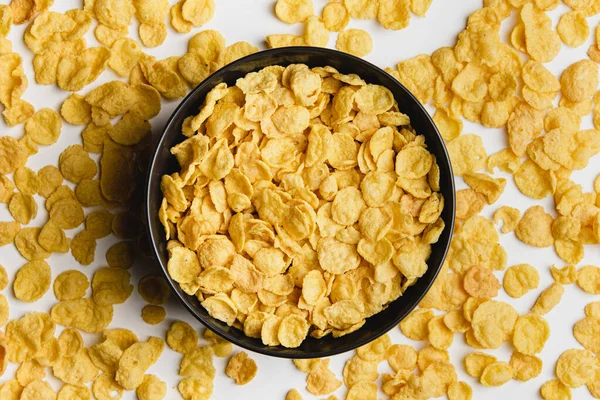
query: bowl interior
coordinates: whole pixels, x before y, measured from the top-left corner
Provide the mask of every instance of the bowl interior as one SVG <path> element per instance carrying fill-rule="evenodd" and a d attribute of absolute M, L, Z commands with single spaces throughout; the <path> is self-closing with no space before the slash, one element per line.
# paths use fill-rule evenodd
<path fill-rule="evenodd" d="M 249 350 L 268 355 L 289 358 L 313 358 L 329 356 L 351 350 L 377 338 L 398 324 L 419 302 L 434 281 L 441 267 L 448 249 L 453 228 L 455 205 L 454 182 L 448 155 L 441 137 L 427 112 L 408 90 L 387 73 L 366 61 L 347 54 L 328 49 L 305 47 L 290 47 L 259 52 L 238 60 L 213 74 L 191 92 L 180 104 L 166 125 L 157 145 L 148 173 L 146 206 L 149 234 L 155 254 L 168 281 L 177 297 L 196 318 L 209 328 L 233 343 Z M 311 67 L 330 65 L 343 73 L 355 73 L 369 83 L 382 85 L 392 91 L 400 110 L 409 116 L 414 129 L 425 136 L 428 148 L 436 156 L 440 169 L 441 192 L 445 198 L 445 206 L 442 216 L 446 226 L 438 242 L 433 245 L 427 272 L 398 299 L 381 312 L 369 318 L 361 329 L 340 338 L 334 338 L 330 335 L 321 339 L 307 338 L 298 348 L 288 349 L 281 346 L 264 346 L 260 340 L 245 336 L 243 332 L 211 317 L 195 297 L 185 294 L 176 282 L 172 281 L 166 269 L 168 259 L 163 228 L 158 219 L 158 212 L 162 198 L 160 187 L 160 176 L 178 171 L 179 167 L 174 156 L 170 154 L 169 149 L 186 138 L 180 133 L 184 118 L 197 113 L 207 93 L 216 85 L 223 82 L 233 85 L 237 79 L 249 73 L 270 65 L 286 66 L 294 63 L 303 63 Z"/>

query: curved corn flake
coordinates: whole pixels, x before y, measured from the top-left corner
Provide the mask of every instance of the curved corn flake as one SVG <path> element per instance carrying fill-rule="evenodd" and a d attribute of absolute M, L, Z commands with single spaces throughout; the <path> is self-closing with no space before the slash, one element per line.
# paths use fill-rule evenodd
<path fill-rule="evenodd" d="M 373 51 L 373 42 L 371 37 L 368 32 L 360 29 L 348 29 L 341 32 L 338 36 L 336 43 L 336 48 L 341 51 L 345 52 L 358 57 L 364 57 Z"/>

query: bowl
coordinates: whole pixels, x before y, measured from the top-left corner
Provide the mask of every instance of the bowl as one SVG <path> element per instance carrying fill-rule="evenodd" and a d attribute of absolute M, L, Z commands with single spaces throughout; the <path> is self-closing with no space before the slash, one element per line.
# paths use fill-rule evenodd
<path fill-rule="evenodd" d="M 271 356 L 286 358 L 319 358 L 350 351 L 371 341 L 384 334 L 394 327 L 415 308 L 431 286 L 440 270 L 448 250 L 453 229 L 455 206 L 455 194 L 453 176 L 448 154 L 440 134 L 426 110 L 409 91 L 388 73 L 366 61 L 348 54 L 324 48 L 304 47 L 287 47 L 258 52 L 240 59 L 215 72 L 188 94 L 169 119 L 157 144 L 148 170 L 146 207 L 149 235 L 154 253 L 175 295 L 196 319 L 220 336 L 245 349 Z M 270 65 L 286 65 L 302 62 L 310 67 L 330 65 L 343 73 L 356 73 L 367 82 L 384 86 L 391 90 L 401 111 L 410 117 L 413 128 L 425 137 L 428 148 L 436 157 L 440 168 L 440 187 L 446 203 L 442 215 L 445 224 L 445 228 L 438 242 L 433 245 L 427 272 L 384 310 L 370 317 L 359 330 L 339 338 L 334 338 L 330 335 L 320 339 L 309 337 L 297 348 L 286 348 L 282 346 L 265 346 L 261 340 L 245 336 L 243 332 L 211 317 L 195 296 L 187 295 L 170 277 L 167 271 L 168 258 L 164 230 L 158 218 L 158 213 L 162 198 L 160 186 L 161 176 L 178 171 L 179 165 L 168 149 L 187 138 L 180 133 L 183 120 L 188 116 L 197 114 L 200 106 L 209 90 L 219 83 L 235 84 L 236 80 L 249 73 Z"/>

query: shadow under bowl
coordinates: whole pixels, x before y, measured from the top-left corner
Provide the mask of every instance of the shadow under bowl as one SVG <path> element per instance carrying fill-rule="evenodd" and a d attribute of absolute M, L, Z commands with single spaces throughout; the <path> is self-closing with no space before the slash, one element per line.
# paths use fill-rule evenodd
<path fill-rule="evenodd" d="M 453 230 L 455 207 L 455 191 L 451 164 L 442 138 L 426 110 L 409 91 L 388 73 L 366 61 L 348 54 L 329 49 L 309 47 L 288 47 L 259 52 L 235 61 L 211 75 L 185 97 L 168 121 L 161 136 L 158 140 L 149 168 L 147 180 L 146 216 L 149 235 L 154 253 L 174 293 L 192 315 L 208 328 L 229 341 L 248 350 L 271 356 L 286 358 L 319 358 L 347 352 L 365 344 L 384 334 L 394 327 L 414 309 L 432 285 L 440 270 L 448 250 Z M 170 148 L 186 139 L 181 133 L 181 126 L 186 117 L 197 114 L 208 92 L 216 85 L 223 82 L 233 86 L 237 79 L 270 65 L 285 65 L 303 63 L 310 67 L 331 66 L 346 74 L 355 73 L 368 83 L 382 85 L 392 92 L 400 110 L 410 117 L 411 123 L 416 132 L 425 136 L 427 147 L 435 155 L 440 168 L 440 180 L 441 192 L 445 199 L 445 207 L 441 216 L 445 223 L 445 228 L 436 244 L 432 245 L 432 253 L 429 259 L 427 272 L 384 310 L 370 317 L 359 330 L 339 338 L 334 338 L 330 335 L 320 339 L 309 337 L 297 348 L 286 348 L 282 346 L 265 346 L 261 340 L 245 336 L 243 332 L 211 317 L 194 296 L 187 295 L 170 277 L 167 271 L 168 257 L 164 230 L 158 218 L 158 213 L 163 195 L 160 188 L 161 176 L 179 171 L 179 166 L 174 156 L 170 155 Z"/>

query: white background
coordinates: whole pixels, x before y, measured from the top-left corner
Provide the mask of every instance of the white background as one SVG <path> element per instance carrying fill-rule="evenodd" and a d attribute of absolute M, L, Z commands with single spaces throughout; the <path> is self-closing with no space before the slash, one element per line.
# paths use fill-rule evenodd
<path fill-rule="evenodd" d="M 381 67 L 394 66 L 397 62 L 422 53 L 430 53 L 441 46 L 454 45 L 457 34 L 465 27 L 467 15 L 481 7 L 481 0 L 435 0 L 425 18 L 413 17 L 408 28 L 396 32 L 385 30 L 375 21 L 352 21 L 348 27 L 367 29 L 374 39 L 374 50 L 366 59 Z M 600 300 L 600 296 L 591 296 L 572 285 L 567 287 L 562 301 L 547 317 L 551 327 L 551 336 L 540 356 L 544 362 L 542 375 L 526 383 L 512 381 L 499 388 L 485 388 L 463 372 L 462 362 L 465 354 L 474 350 L 465 345 L 462 335 L 456 335 L 454 344 L 450 350 L 451 360 L 457 367 L 459 378 L 473 386 L 474 398 L 499 399 L 513 398 L 524 399 L 539 398 L 539 387 L 554 376 L 555 361 L 566 348 L 581 348 L 572 335 L 572 325 L 584 316 L 583 308 L 589 301 Z M 217 29 L 224 35 L 228 45 L 243 39 L 263 49 L 265 35 L 276 33 L 301 33 L 301 26 L 289 26 L 276 19 L 273 12 L 274 0 L 217 0 L 216 16 L 202 28 L 195 28 L 190 34 L 182 35 L 170 29 L 164 44 L 158 48 L 143 50 L 160 58 L 185 54 L 189 37 L 203 29 Z M 291 361 L 252 354 L 260 369 L 255 379 L 245 387 L 236 386 L 224 373 L 225 359 L 214 359 L 217 370 L 214 399 L 283 399 L 290 388 L 297 388 L 307 398 L 315 398 L 305 391 L 305 375 L 295 369 Z M 550 266 L 555 263 L 560 267 L 564 265 L 551 248 L 539 249 L 523 245 L 512 233 L 501 237 L 501 243 L 508 252 L 508 265 L 530 263 L 540 271 L 540 287 L 520 299 L 511 299 L 502 292 L 497 299 L 509 302 L 521 313 L 527 312 L 541 291 L 551 283 Z M 172 297 L 167 306 L 167 319 L 160 325 L 148 326 L 141 320 L 140 313 L 144 304 L 136 290 L 125 304 L 115 306 L 115 317 L 110 327 L 124 327 L 134 330 L 142 341 L 150 335 L 164 337 L 170 324 L 177 319 L 185 320 L 201 332 L 202 326 L 190 317 L 179 303 Z M 23 67 L 31 83 L 23 97 L 37 108 L 49 107 L 57 110 L 69 94 L 53 86 L 37 85 L 33 77 L 31 52 L 23 44 L 22 37 L 26 24 L 13 28 L 9 36 L 14 48 L 24 59 Z M 51 290 L 40 300 L 30 305 L 14 299 L 10 285 L 15 273 L 25 262 L 11 245 L 0 249 L 0 262 L 7 270 L 11 279 L 9 287 L 2 292 L 9 298 L 11 318 L 17 318 L 30 311 L 48 311 L 56 301 Z M 70 144 L 81 143 L 80 134 L 82 128 L 65 124 L 59 142 L 49 147 L 41 146 L 38 154 L 30 158 L 27 165 L 35 170 L 49 164 L 57 165 L 59 154 Z M 179 398 L 175 387 L 179 380 L 177 373 L 181 356 L 167 348 L 160 359 L 148 372 L 157 375 L 168 384 L 167 400 Z M 117 239 L 107 238 L 99 241 L 93 266 L 81 267 L 69 255 L 53 255 L 49 260 L 54 278 L 64 270 L 76 268 L 91 276 L 96 268 L 103 265 L 105 250 Z M 509 205 L 524 210 L 533 204 L 542 204 L 549 212 L 554 213 L 553 201 L 549 198 L 539 203 L 520 194 L 510 176 L 505 176 L 509 182 L 505 192 L 496 204 L 485 208 L 483 214 L 489 217 L 500 205 Z M 599 18 L 589 18 L 591 36 L 584 45 L 574 50 L 565 46 L 555 61 L 547 66 L 557 75 L 568 65 L 584 57 L 590 44 L 594 42 L 593 33 Z M 489 155 L 507 146 L 504 130 L 493 130 L 465 122 L 464 133 L 475 133 L 482 136 Z M 595 157 L 585 171 L 575 172 L 572 177 L 588 191 L 592 190 L 592 183 L 599 171 L 599 158 Z M 154 134 L 160 134 L 163 125 L 178 101 L 163 102 L 162 112 L 152 122 Z M 134 282 L 149 273 L 158 271 L 153 263 L 146 260 L 131 270 Z M 586 246 L 586 256 L 581 265 L 600 264 L 598 246 Z M 51 10 L 63 12 L 71 8 L 81 7 L 81 1 L 56 0 Z M 345 354 L 332 358 L 331 367 L 340 379 L 343 364 L 352 354 Z M 418 349 L 426 344 L 412 342 L 403 337 L 397 327 L 389 333 L 394 343 L 410 343 Z M 23 126 L 8 128 L 0 119 L 0 133 L 18 138 L 23 134 Z M 83 94 L 102 82 L 118 78 L 112 71 L 106 70 L 95 83 L 85 88 Z M 488 352 L 507 362 L 512 348 L 506 343 L 500 349 Z M 42 198 L 37 197 L 40 213 L 30 226 L 42 226 L 46 219 Z M 573 399 L 592 398 L 584 386 L 573 391 Z M 514 15 L 502 26 L 502 36 L 505 41 L 514 23 Z M 559 17 L 568 10 L 562 5 L 550 13 L 555 27 Z M 11 220 L 6 205 L 0 205 L 0 220 Z M 95 344 L 100 335 L 85 335 L 87 345 Z M 86 37 L 90 46 L 97 45 L 92 28 Z M 10 379 L 16 366 L 12 364 L 1 381 Z M 133 20 L 130 36 L 137 39 L 137 21 Z M 379 373 L 390 372 L 386 362 L 379 365 Z M 317 14 L 327 1 L 315 0 Z M 344 398 L 346 389 L 342 387 L 335 393 L 340 399 Z M 336 35 L 332 33 L 328 47 L 334 47 Z M 591 128 L 591 119 L 586 117 L 583 128 Z M 136 395 L 129 391 L 122 398 L 133 399 Z M 48 378 L 56 389 L 61 386 L 55 379 Z M 457 180 L 458 188 L 466 187 L 462 181 Z M 72 237 L 76 231 L 67 233 Z"/>

